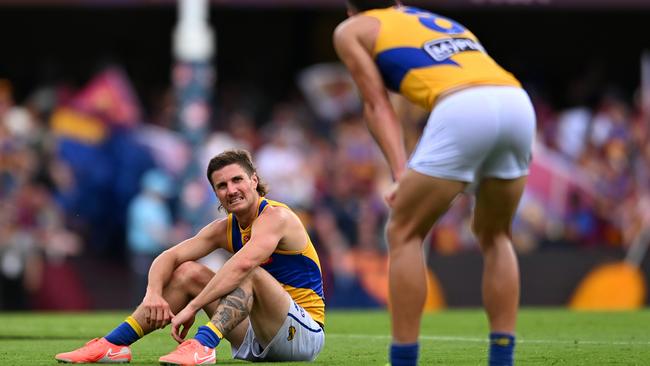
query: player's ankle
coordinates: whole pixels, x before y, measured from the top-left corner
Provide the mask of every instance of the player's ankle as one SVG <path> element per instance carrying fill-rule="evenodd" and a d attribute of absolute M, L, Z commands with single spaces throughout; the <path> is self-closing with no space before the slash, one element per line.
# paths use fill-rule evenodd
<path fill-rule="evenodd" d="M 135 319 L 130 315 L 127 319 L 104 337 L 108 341 L 113 344 L 117 345 L 121 345 L 128 346 L 135 342 L 145 335 L 141 327 Z"/>
<path fill-rule="evenodd" d="M 202 345 L 213 349 L 217 347 L 221 340 L 223 336 L 221 335 L 220 331 L 215 332 L 214 326 L 211 327 L 207 325 L 199 327 L 197 333 L 194 338 Z"/>
<path fill-rule="evenodd" d="M 418 358 L 419 344 L 417 343 L 410 344 L 392 344 L 390 348 L 390 360 L 391 366 L 412 366 L 417 365 Z"/>
<path fill-rule="evenodd" d="M 515 335 L 509 333 L 493 332 L 489 336 L 490 340 L 489 359 L 489 366 L 509 366 L 513 365 L 514 359 Z"/>

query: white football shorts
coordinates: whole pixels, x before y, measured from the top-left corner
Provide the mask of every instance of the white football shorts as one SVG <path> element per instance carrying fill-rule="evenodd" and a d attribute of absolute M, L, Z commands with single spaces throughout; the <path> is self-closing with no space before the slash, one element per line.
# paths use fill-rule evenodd
<path fill-rule="evenodd" d="M 528 94 L 521 88 L 506 86 L 477 86 L 458 91 L 444 98 L 436 105 L 431 113 L 423 133 L 409 161 L 409 168 L 429 176 L 477 184 L 484 177 L 507 179 L 514 179 L 528 174 L 536 121 L 535 113 Z"/>
<path fill-rule="evenodd" d="M 264 348 L 257 340 L 253 329 L 250 323 L 242 345 L 237 349 L 233 347 L 232 350 L 233 358 L 256 362 L 263 361 L 313 361 L 320 353 L 324 345 L 325 336 L 322 327 L 301 307 L 291 300 L 286 320 L 269 344 Z"/>

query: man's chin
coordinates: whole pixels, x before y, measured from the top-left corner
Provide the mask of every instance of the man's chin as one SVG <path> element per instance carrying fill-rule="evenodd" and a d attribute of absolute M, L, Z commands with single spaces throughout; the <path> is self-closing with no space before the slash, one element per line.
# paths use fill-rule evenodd
<path fill-rule="evenodd" d="M 246 207 L 245 203 L 244 201 L 240 201 L 238 202 L 237 202 L 228 206 L 227 211 L 231 213 L 235 213 L 243 211 L 245 211 Z"/>

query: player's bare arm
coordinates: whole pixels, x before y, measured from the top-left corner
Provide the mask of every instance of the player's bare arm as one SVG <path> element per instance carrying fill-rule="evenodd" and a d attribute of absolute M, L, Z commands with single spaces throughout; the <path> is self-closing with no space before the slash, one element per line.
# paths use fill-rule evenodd
<path fill-rule="evenodd" d="M 347 67 L 361 92 L 364 102 L 364 115 L 369 130 L 380 147 L 391 169 L 394 179 L 398 180 L 404 172 L 406 165 L 406 153 L 403 141 L 402 128 L 390 103 L 385 85 L 377 68 L 371 56 L 371 50 L 375 43 L 369 40 L 374 39 L 380 24 L 374 19 L 362 16 L 354 16 L 339 25 L 334 33 L 334 46 L 340 58 Z"/>
<path fill-rule="evenodd" d="M 199 259 L 218 248 L 224 247 L 226 240 L 226 229 L 227 221 L 222 219 L 213 222 L 207 225 L 193 237 L 186 240 L 165 251 L 154 260 L 149 272 L 149 279 L 146 293 L 141 305 L 145 313 L 145 319 L 148 324 L 158 328 L 162 328 L 168 324 L 174 315 L 171 311 L 168 303 L 164 299 L 162 295 L 164 284 L 168 283 L 175 269 L 182 263 Z"/>
<path fill-rule="evenodd" d="M 254 222 L 251 233 L 251 238 L 245 246 L 223 265 L 199 295 L 194 298 L 172 321 L 172 335 L 179 343 L 183 340 L 193 322 L 196 312 L 207 304 L 222 298 L 227 295 L 228 310 L 233 312 L 226 315 L 222 329 L 226 330 L 237 324 L 246 316 L 249 303 L 253 299 L 243 291 L 237 291 L 238 287 L 251 272 L 270 257 L 280 242 L 286 235 L 288 224 L 292 219 L 291 213 L 286 209 L 270 207 Z M 183 324 L 183 330 L 179 329 Z"/>

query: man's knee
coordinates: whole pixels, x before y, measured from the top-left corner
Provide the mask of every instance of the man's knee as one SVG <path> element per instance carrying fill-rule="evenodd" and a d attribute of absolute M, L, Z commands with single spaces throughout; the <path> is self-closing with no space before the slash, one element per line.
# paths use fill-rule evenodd
<path fill-rule="evenodd" d="M 188 261 L 183 263 L 176 268 L 172 275 L 171 283 L 172 283 L 184 286 L 195 285 L 206 286 L 212 277 L 207 268 L 202 265 L 192 261 Z"/>
<path fill-rule="evenodd" d="M 475 224 L 471 227 L 482 251 L 484 252 L 493 248 L 497 244 L 501 242 L 510 242 L 510 231 L 509 227 L 505 228 L 492 227 L 478 226 Z"/>
<path fill-rule="evenodd" d="M 247 276 L 246 280 L 241 283 L 239 287 L 245 292 L 253 295 L 255 303 L 259 303 L 274 304 L 271 306 L 276 306 L 282 297 L 290 296 L 280 283 L 267 271 L 261 267 L 257 267 Z"/>
<path fill-rule="evenodd" d="M 424 236 L 417 232 L 413 226 L 406 223 L 399 222 L 391 217 L 387 222 L 386 229 L 386 233 L 389 244 L 392 250 L 412 242 L 416 239 L 423 240 Z"/>
<path fill-rule="evenodd" d="M 263 286 L 271 280 L 276 280 L 264 269 L 259 267 L 255 267 L 247 277 L 239 286 L 245 289 L 253 289 L 256 287 Z"/>

